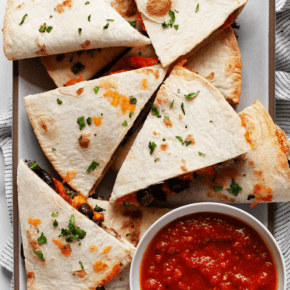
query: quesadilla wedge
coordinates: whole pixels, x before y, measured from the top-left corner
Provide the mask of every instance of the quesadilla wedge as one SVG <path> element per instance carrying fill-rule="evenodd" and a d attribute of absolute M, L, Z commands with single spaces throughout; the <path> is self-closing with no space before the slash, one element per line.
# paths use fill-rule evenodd
<path fill-rule="evenodd" d="M 110 47 L 108 48 L 88 50 L 87 52 L 83 51 L 47 56 L 43 56 L 41 60 L 49 75 L 53 80 L 58 88 L 66 85 L 75 84 L 75 83 L 90 79 L 107 65 L 126 49 L 125 47 Z M 126 20 L 134 27 L 138 29 L 140 22 L 136 22 L 137 7 L 134 0 L 106 0 L 105 2 L 113 8 Z M 75 63 L 82 63 L 81 70 L 76 70 L 74 66 Z"/>
<path fill-rule="evenodd" d="M 184 65 L 188 69 L 202 75 L 216 87 L 219 89 L 229 103 L 234 104 L 239 104 L 242 85 L 242 80 L 241 69 L 242 65 L 241 60 L 241 54 L 238 45 L 234 30 L 230 27 L 226 28 L 218 36 L 209 43 L 200 48 L 198 51 L 188 58 Z M 157 59 L 153 45 L 147 45 L 145 46 L 137 47 L 133 48 L 112 67 L 107 74 L 119 71 L 133 69 L 139 59 L 140 64 L 142 60 L 146 62 L 146 58 Z"/>
<path fill-rule="evenodd" d="M 47 184 L 42 180 L 28 167 L 26 162 L 22 160 L 19 164 L 17 177 L 18 197 L 21 226 L 27 281 L 27 289 L 54 289 L 92 289 L 105 284 L 111 280 L 119 273 L 121 269 L 129 265 L 134 249 L 130 243 L 119 241 L 73 208 L 67 203 Z"/>
<path fill-rule="evenodd" d="M 152 109 L 134 143 L 117 177 L 110 201 L 119 203 L 124 201 L 139 205 L 143 196 L 148 201 L 148 193 L 146 189 L 151 185 L 160 184 L 166 180 L 198 170 L 238 156 L 251 150 L 252 145 L 247 132 L 237 114 L 224 98 L 218 90 L 202 77 L 178 65 L 173 70 L 168 78 L 161 87 L 153 104 Z M 159 185 L 152 195 L 159 194 Z"/>
<path fill-rule="evenodd" d="M 119 237 L 126 240 L 136 247 L 142 237 L 152 224 L 156 221 L 171 210 L 151 207 L 138 207 L 134 205 L 126 204 L 113 204 L 108 201 L 89 198 L 87 201 L 94 209 L 102 214 L 103 218 L 100 220 L 103 228 L 108 231 L 115 233 Z"/>
<path fill-rule="evenodd" d="M 98 184 L 109 166 L 112 155 L 134 122 L 141 110 L 162 81 L 167 71 L 159 66 L 155 66 L 136 70 L 81 83 L 65 88 L 61 88 L 44 93 L 25 97 L 24 101 L 27 113 L 37 138 L 45 154 L 61 177 L 75 190 L 87 196 L 94 185 Z"/>
<path fill-rule="evenodd" d="M 3 27 L 4 38 L 3 42 L 5 55 L 10 60 L 20 59 L 57 54 L 82 50 L 107 47 L 134 46 L 149 44 L 150 40 L 141 34 L 136 30 L 118 13 L 107 3 L 103 0 L 91 1 L 54 0 L 46 1 L 43 0 L 35 2 L 34 1 L 24 2 L 20 0 L 8 0 L 4 21 L 4 29 Z"/>
<path fill-rule="evenodd" d="M 192 53 L 200 47 L 209 42 L 221 32 L 232 24 L 247 3 L 247 0 L 235 1 L 237 0 L 227 0 L 201 1 L 195 0 L 191 1 L 181 0 L 183 1 L 153 0 L 136 0 L 137 7 L 140 12 L 147 32 L 158 56 L 163 66 L 167 66 L 180 57 L 191 52 Z"/>

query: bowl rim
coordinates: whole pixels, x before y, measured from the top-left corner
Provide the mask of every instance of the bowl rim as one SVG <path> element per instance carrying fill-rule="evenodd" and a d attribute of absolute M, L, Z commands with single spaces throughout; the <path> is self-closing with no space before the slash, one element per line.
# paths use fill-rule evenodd
<path fill-rule="evenodd" d="M 201 202 L 187 205 L 176 208 L 167 213 L 163 216 L 157 220 L 148 228 L 139 242 L 134 253 L 131 264 L 129 277 L 130 287 L 131 290 L 136 290 L 140 289 L 140 285 L 138 289 L 134 289 L 133 284 L 136 278 L 133 280 L 133 273 L 137 270 L 135 265 L 139 255 L 142 255 L 140 262 L 141 263 L 144 253 L 148 245 L 154 236 L 164 227 L 169 223 L 181 217 L 192 214 L 202 212 L 215 212 L 231 216 L 242 221 L 254 229 L 258 233 L 265 243 L 270 251 L 273 257 L 276 264 L 277 273 L 278 277 L 278 283 L 280 283 L 280 280 L 278 268 L 278 258 L 280 258 L 282 271 L 283 288 L 280 289 L 286 290 L 287 283 L 286 274 L 286 267 L 284 258 L 281 250 L 277 242 L 266 226 L 261 223 L 257 218 L 245 211 L 231 205 L 221 203 L 211 202 Z M 256 225 L 250 224 L 243 219 L 246 217 L 253 221 L 265 231 L 266 235 L 271 241 L 274 246 L 274 248 L 270 245 L 265 236 L 256 227 Z M 197 209 L 191 213 L 185 213 L 180 215 L 179 217 L 169 218 L 167 217 L 174 216 L 176 212 L 181 212 L 189 208 Z M 230 208 L 231 210 L 244 216 L 243 218 L 235 216 L 225 211 Z M 148 235 L 152 230 L 156 231 L 152 238 L 150 240 L 146 241 Z M 279 257 L 274 257 L 274 250 L 278 251 Z M 138 275 L 138 282 L 140 279 L 140 266 L 137 271 Z M 144 243 L 146 243 L 144 250 L 140 250 Z M 164 226 L 162 222 L 168 219 Z M 224 209 L 224 212 L 218 211 L 219 210 Z M 202 207 L 208 207 L 206 210 Z"/>

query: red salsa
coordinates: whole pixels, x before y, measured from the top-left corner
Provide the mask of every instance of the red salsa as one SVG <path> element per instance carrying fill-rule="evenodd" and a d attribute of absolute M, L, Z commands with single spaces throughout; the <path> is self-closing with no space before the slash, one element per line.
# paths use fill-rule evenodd
<path fill-rule="evenodd" d="M 158 232 L 147 247 L 141 262 L 140 283 L 141 290 L 180 290 L 266 290 L 276 290 L 278 286 L 277 271 L 273 258 L 265 243 L 255 230 L 238 219 L 226 215 L 215 213 L 197 213 L 180 218 L 168 224 Z"/>

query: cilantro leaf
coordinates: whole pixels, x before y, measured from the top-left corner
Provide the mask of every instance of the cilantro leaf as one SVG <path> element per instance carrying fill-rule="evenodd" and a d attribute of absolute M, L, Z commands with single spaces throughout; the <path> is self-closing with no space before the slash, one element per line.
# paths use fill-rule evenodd
<path fill-rule="evenodd" d="M 81 135 L 78 140 L 82 140 L 82 135 Z"/>
<path fill-rule="evenodd" d="M 184 103 L 181 104 L 181 108 L 182 110 L 184 115 L 185 115 L 184 104 Z"/>
<path fill-rule="evenodd" d="M 162 141 L 166 141 L 165 137 L 164 139 L 163 137 Z"/>
<path fill-rule="evenodd" d="M 132 233 L 127 233 L 126 236 L 130 236 L 131 234 Z"/>
<path fill-rule="evenodd" d="M 73 213 L 70 217 L 70 223 L 72 223 L 72 225 L 75 221 L 75 217 Z"/>
<path fill-rule="evenodd" d="M 174 103 L 174 99 L 171 104 L 170 103 L 169 107 L 173 107 Z"/>
<path fill-rule="evenodd" d="M 80 193 L 77 192 L 73 192 L 72 190 L 72 192 L 67 189 L 65 189 L 65 192 L 69 195 L 70 195 L 72 199 L 77 195 Z"/>
<path fill-rule="evenodd" d="M 179 27 L 179 25 L 174 25 L 174 27 L 177 31 Z"/>
<path fill-rule="evenodd" d="M 180 89 L 178 89 L 178 93 L 180 93 Z"/>
<path fill-rule="evenodd" d="M 154 149 L 158 146 L 153 142 L 150 142 L 149 140 L 149 145 L 148 146 L 150 150 L 150 154 L 153 154 Z"/>
<path fill-rule="evenodd" d="M 90 22 L 91 19 L 91 15 L 88 16 L 88 21 Z"/>
<path fill-rule="evenodd" d="M 35 228 L 37 232 L 38 233 L 39 233 L 39 229 L 35 227 Z"/>
<path fill-rule="evenodd" d="M 136 24 L 136 21 L 128 21 L 131 26 L 135 28 Z"/>
<path fill-rule="evenodd" d="M 38 164 L 38 163 L 35 162 L 37 161 L 33 161 L 29 166 L 29 168 L 31 168 L 33 170 L 39 169 L 40 168 Z"/>
<path fill-rule="evenodd" d="M 156 106 L 152 103 L 150 103 L 152 110 L 153 115 L 156 115 L 159 119 L 161 117 L 160 113 Z"/>
<path fill-rule="evenodd" d="M 82 28 L 78 28 L 78 30 L 79 36 L 81 34 L 82 30 Z"/>
<path fill-rule="evenodd" d="M 42 260 L 43 260 L 43 253 L 33 250 L 34 253 Z"/>
<path fill-rule="evenodd" d="M 109 27 L 109 23 L 107 23 L 103 28 L 103 29 L 107 29 Z"/>
<path fill-rule="evenodd" d="M 214 121 L 210 120 L 210 124 L 211 123 Z"/>
<path fill-rule="evenodd" d="M 38 244 L 40 245 L 44 243 L 47 243 L 47 238 L 45 237 L 43 232 L 42 232 L 40 237 L 38 239 Z"/>
<path fill-rule="evenodd" d="M 199 156 L 201 156 L 205 157 L 205 154 L 201 152 L 198 152 Z"/>
<path fill-rule="evenodd" d="M 185 141 L 186 145 L 186 146 L 190 145 L 192 141 Z"/>
<path fill-rule="evenodd" d="M 78 128 L 81 130 L 86 126 L 84 117 L 82 116 L 77 119 L 77 123 L 78 123 L 80 127 Z"/>
<path fill-rule="evenodd" d="M 131 111 L 129 114 L 129 118 L 131 118 L 134 113 L 134 111 Z"/>
<path fill-rule="evenodd" d="M 58 226 L 58 221 L 56 219 L 53 223 L 53 226 L 56 227 Z"/>
<path fill-rule="evenodd" d="M 62 102 L 58 97 L 57 102 L 59 105 L 63 103 Z"/>
<path fill-rule="evenodd" d="M 94 92 L 97 94 L 99 90 L 99 86 L 95 86 L 94 88 Z"/>
<path fill-rule="evenodd" d="M 215 192 L 222 191 L 223 187 L 224 186 L 213 186 L 213 188 Z"/>
<path fill-rule="evenodd" d="M 184 143 L 182 137 L 178 136 L 175 137 L 182 143 L 183 146 Z"/>
<path fill-rule="evenodd" d="M 46 29 L 46 24 L 45 22 L 39 30 L 39 32 L 44 33 Z"/>
<path fill-rule="evenodd" d="M 137 99 L 132 97 L 130 97 L 130 104 L 137 104 Z"/>
<path fill-rule="evenodd" d="M 191 93 L 187 95 L 183 95 L 185 96 L 185 99 L 189 99 L 190 100 L 196 97 L 197 97 L 200 92 L 201 91 L 199 91 L 195 93 Z"/>
<path fill-rule="evenodd" d="M 52 148 L 52 151 L 56 151 L 56 149 L 54 148 Z"/>
<path fill-rule="evenodd" d="M 28 14 L 25 14 L 22 19 L 22 20 L 19 25 L 22 25 L 24 22 Z"/>
<path fill-rule="evenodd" d="M 180 12 L 175 9 L 174 10 L 174 11 L 178 13 Z"/>
<path fill-rule="evenodd" d="M 80 265 L 83 270 L 84 268 L 82 262 L 79 262 Z"/>
<path fill-rule="evenodd" d="M 153 161 L 156 163 L 160 158 L 157 158 Z"/>
<path fill-rule="evenodd" d="M 123 126 L 127 126 L 128 124 L 126 120 L 122 123 Z"/>
<path fill-rule="evenodd" d="M 169 120 L 169 117 L 168 116 L 164 116 L 165 119 L 168 120 Z"/>
<path fill-rule="evenodd" d="M 90 125 L 91 125 L 92 121 L 92 118 L 90 117 L 89 116 L 86 120 L 87 124 Z"/>
<path fill-rule="evenodd" d="M 48 28 L 46 30 L 47 33 L 50 33 L 53 28 L 52 26 L 48 26 Z"/>
<path fill-rule="evenodd" d="M 128 202 L 123 201 L 124 208 L 125 207 L 131 206 L 130 205 L 130 203 Z"/>
<path fill-rule="evenodd" d="M 74 64 L 71 68 L 71 70 L 75 75 L 85 69 L 85 65 L 84 65 L 80 62 L 76 62 L 78 63 L 74 63 Z"/>
<path fill-rule="evenodd" d="M 199 3 L 198 3 L 196 8 L 195 12 L 196 14 L 199 10 Z"/>
<path fill-rule="evenodd" d="M 73 241 L 78 239 L 80 237 L 77 235 L 72 236 L 74 237 L 69 237 L 64 240 L 67 242 L 73 242 Z"/>
<path fill-rule="evenodd" d="M 51 216 L 53 217 L 57 217 L 57 214 L 53 213 L 52 214 Z"/>
<path fill-rule="evenodd" d="M 108 21 L 114 21 L 114 19 L 105 19 Z"/>
<path fill-rule="evenodd" d="M 87 5 L 91 3 L 88 1 L 84 4 Z"/>
<path fill-rule="evenodd" d="M 235 196 L 237 196 L 239 192 L 243 191 L 242 190 L 242 186 L 241 188 L 237 183 L 236 184 L 233 178 L 232 180 L 232 184 L 230 185 L 230 189 L 227 189 L 229 193 L 230 193 Z"/>
<path fill-rule="evenodd" d="M 91 165 L 89 166 L 86 172 L 88 173 L 95 170 L 98 165 L 99 167 L 99 163 L 95 161 L 92 161 Z"/>
<path fill-rule="evenodd" d="M 168 23 L 164 22 L 162 23 L 162 27 L 166 28 L 170 26 L 171 27 L 172 27 L 175 21 L 175 14 L 173 10 L 169 10 L 169 15 L 171 19 L 170 19 Z M 177 28 L 175 28 L 177 31 L 178 27 L 178 25 L 174 25 L 177 26 Z M 180 12 L 175 11 L 178 13 Z"/>

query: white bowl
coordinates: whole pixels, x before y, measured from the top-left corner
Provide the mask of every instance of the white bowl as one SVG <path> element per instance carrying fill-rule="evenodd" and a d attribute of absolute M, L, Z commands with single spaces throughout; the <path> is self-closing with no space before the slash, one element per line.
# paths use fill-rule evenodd
<path fill-rule="evenodd" d="M 210 203 L 202 203 L 192 204 L 178 208 L 168 213 L 155 222 L 146 232 L 139 243 L 136 250 L 131 264 L 130 275 L 130 290 L 140 290 L 140 267 L 143 255 L 149 243 L 156 234 L 165 226 L 172 221 L 186 215 L 201 212 L 213 212 L 225 214 L 235 217 L 246 223 L 257 231 L 268 247 L 276 263 L 278 274 L 278 284 L 279 286 L 277 290 L 286 290 L 286 273 L 284 260 L 280 249 L 277 243 L 269 231 L 262 223 L 252 216 L 244 211 L 232 206 L 218 203 Z"/>

